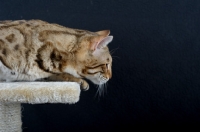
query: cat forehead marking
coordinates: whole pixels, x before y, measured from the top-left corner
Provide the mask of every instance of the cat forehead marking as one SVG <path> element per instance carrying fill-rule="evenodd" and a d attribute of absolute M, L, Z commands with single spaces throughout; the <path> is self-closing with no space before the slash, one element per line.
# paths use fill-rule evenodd
<path fill-rule="evenodd" d="M 6 39 L 8 42 L 12 43 L 14 41 L 15 35 L 13 34 L 11 34 L 7 36 Z"/>
<path fill-rule="evenodd" d="M 2 50 L 2 54 L 6 56 L 7 54 L 7 50 L 5 48 Z"/>
<path fill-rule="evenodd" d="M 4 43 L 4 42 L 1 38 L 0 40 L 0 45 L 3 45 Z"/>
<path fill-rule="evenodd" d="M 19 45 L 17 45 L 19 44 L 15 45 L 14 49 L 17 50 L 19 49 Z"/>

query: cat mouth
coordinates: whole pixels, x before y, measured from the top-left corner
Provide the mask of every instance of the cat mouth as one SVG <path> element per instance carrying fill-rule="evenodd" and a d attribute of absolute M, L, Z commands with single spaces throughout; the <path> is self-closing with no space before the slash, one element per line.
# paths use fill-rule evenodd
<path fill-rule="evenodd" d="M 79 74 L 79 75 L 87 80 L 91 81 L 93 83 L 98 85 L 105 84 L 109 79 L 104 77 L 102 74 L 98 73 L 94 76 L 84 76 Z"/>
<path fill-rule="evenodd" d="M 93 83 L 99 85 L 105 84 L 109 79 L 104 80 L 95 78 L 96 79 L 88 79 Z"/>

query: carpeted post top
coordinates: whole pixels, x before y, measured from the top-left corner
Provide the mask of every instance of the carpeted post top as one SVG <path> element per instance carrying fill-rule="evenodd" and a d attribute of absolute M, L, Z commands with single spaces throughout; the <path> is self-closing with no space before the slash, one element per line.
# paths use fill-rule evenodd
<path fill-rule="evenodd" d="M 15 103 L 13 102 L 22 103 L 40 104 L 43 103 L 64 103 L 73 104 L 79 101 L 80 91 L 80 86 L 78 83 L 72 82 L 1 82 L 0 85 L 0 102 L 10 102 Z"/>

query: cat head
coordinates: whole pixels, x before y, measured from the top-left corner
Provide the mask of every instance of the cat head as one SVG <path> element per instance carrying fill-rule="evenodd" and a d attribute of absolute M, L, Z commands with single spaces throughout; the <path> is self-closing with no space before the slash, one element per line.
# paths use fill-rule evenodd
<path fill-rule="evenodd" d="M 81 61 L 80 65 L 81 64 L 82 64 L 80 67 L 79 75 L 91 81 L 95 84 L 100 85 L 106 83 L 112 76 L 112 68 L 111 70 L 112 62 L 112 58 L 110 54 L 109 50 L 107 46 L 113 39 L 113 36 L 109 36 L 110 32 L 109 30 L 102 30 L 104 31 L 99 31 L 91 35 L 87 36 L 83 38 L 80 44 L 81 45 L 81 49 L 78 54 L 79 61 Z"/>

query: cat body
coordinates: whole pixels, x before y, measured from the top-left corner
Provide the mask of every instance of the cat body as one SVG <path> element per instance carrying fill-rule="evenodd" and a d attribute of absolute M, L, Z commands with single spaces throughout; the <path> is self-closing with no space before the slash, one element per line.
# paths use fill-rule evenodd
<path fill-rule="evenodd" d="M 110 54 L 108 49 L 107 44 L 111 42 L 113 38 L 112 36 L 109 36 L 110 30 L 105 30 L 97 32 L 92 32 L 84 30 L 73 29 L 61 26 L 62 25 L 52 24 L 39 20 L 31 20 L 27 21 L 23 20 L 16 21 L 4 21 L 0 22 L 0 79 L 6 81 L 31 81 L 47 79 L 47 80 L 60 81 L 69 81 L 78 82 L 84 90 L 89 88 L 88 83 L 83 79 L 85 78 L 89 80 L 98 85 L 106 83 L 111 77 L 112 73 L 111 68 L 112 62 L 112 58 Z"/>

